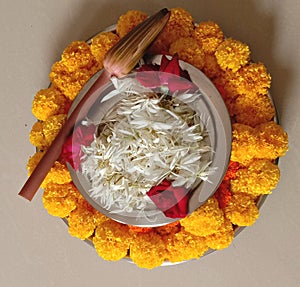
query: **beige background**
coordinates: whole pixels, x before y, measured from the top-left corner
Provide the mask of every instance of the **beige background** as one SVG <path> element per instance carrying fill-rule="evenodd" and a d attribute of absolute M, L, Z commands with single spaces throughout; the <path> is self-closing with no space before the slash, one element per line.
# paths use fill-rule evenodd
<path fill-rule="evenodd" d="M 300 94 L 300 33 L 300 0 L 230 0 L 164 1 L 70 0 L 16 1 L 0 0 L 0 54 L 1 74 L 0 78 L 1 118 L 0 146 L 1 150 L 0 237 L 0 286 L 47 286 L 221 286 L 273 286 L 299 287 L 300 277 L 300 223 L 300 190 L 298 183 L 300 172 L 299 156 Z M 36 91 L 48 86 L 48 74 L 52 64 L 58 59 L 65 46 L 73 40 L 84 40 L 109 25 L 115 23 L 119 15 L 130 9 L 140 9 L 151 13 L 165 6 L 170 7 L 183 6 L 191 12 L 196 21 L 213 20 L 219 23 L 226 34 L 249 44 L 252 51 L 252 60 L 264 62 L 273 76 L 272 94 L 276 102 L 282 125 L 290 137 L 290 152 L 279 161 L 282 177 L 277 188 L 264 204 L 260 218 L 255 225 L 242 232 L 228 249 L 214 253 L 200 260 L 176 266 L 160 268 L 150 271 L 140 269 L 124 261 L 113 263 L 103 261 L 90 246 L 70 236 L 64 223 L 59 219 L 48 215 L 42 205 L 40 192 L 30 204 L 16 195 L 26 178 L 25 163 L 34 150 L 28 141 L 28 134 L 35 120 L 31 113 L 31 103 Z"/>

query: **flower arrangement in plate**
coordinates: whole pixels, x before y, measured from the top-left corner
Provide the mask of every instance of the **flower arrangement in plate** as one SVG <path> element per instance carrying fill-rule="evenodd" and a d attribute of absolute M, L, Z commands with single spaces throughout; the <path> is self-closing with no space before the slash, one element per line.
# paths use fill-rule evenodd
<path fill-rule="evenodd" d="M 219 93 L 202 72 L 187 63 L 180 62 L 185 69 L 181 69 L 177 54 L 169 60 L 166 56 L 151 57 L 151 62 L 160 64 L 145 64 L 138 68 L 136 72 L 120 79 L 112 78 L 110 83 L 97 91 L 99 98 L 86 117 L 76 128 L 63 148 L 62 159 L 70 163 L 76 172 L 70 170 L 73 182 L 91 205 L 104 214 L 120 222 L 140 226 L 160 226 L 185 217 L 206 202 L 213 194 L 223 179 L 229 160 L 231 145 L 231 125 L 227 109 Z"/>
<path fill-rule="evenodd" d="M 276 188 L 281 173 L 275 161 L 288 151 L 288 136 L 278 123 L 273 102 L 269 92 L 271 77 L 263 63 L 251 62 L 249 45 L 224 35 L 219 25 L 212 21 L 196 23 L 189 12 L 181 8 L 172 8 L 170 17 L 165 27 L 148 51 L 145 63 L 140 63 L 133 73 L 123 78 L 114 78 L 100 91 L 96 102 L 85 117 L 76 126 L 73 133 L 65 143 L 62 154 L 55 162 L 42 184 L 44 191 L 42 199 L 45 207 L 50 214 L 66 219 L 70 235 L 91 243 L 101 258 L 112 261 L 126 258 L 141 268 L 152 268 L 199 258 L 213 250 L 219 250 L 230 246 L 235 234 L 240 228 L 254 224 L 258 217 L 260 200 Z M 51 87 L 38 91 L 33 101 L 32 111 L 38 120 L 30 131 L 30 141 L 38 150 L 29 160 L 27 166 L 30 175 L 33 171 L 66 121 L 70 110 L 89 84 L 103 67 L 103 60 L 107 52 L 135 27 L 147 18 L 147 14 L 136 10 L 130 10 L 118 19 L 115 30 L 102 32 L 92 38 L 90 42 L 80 41 L 73 42 L 63 51 L 61 59 L 53 65 L 50 74 Z M 152 56 L 160 54 L 167 56 Z"/>

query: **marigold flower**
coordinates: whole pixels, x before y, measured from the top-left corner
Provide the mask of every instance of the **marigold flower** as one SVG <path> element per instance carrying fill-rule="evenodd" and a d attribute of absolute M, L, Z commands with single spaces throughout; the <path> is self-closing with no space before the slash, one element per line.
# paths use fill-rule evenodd
<path fill-rule="evenodd" d="M 50 183 L 46 186 L 42 199 L 44 206 L 48 213 L 54 216 L 62 217 L 63 218 L 69 216 L 70 212 L 76 208 L 78 196 L 78 191 L 72 183 L 60 184 Z"/>
<path fill-rule="evenodd" d="M 231 69 L 234 72 L 238 71 L 240 68 L 248 63 L 250 58 L 250 48 L 245 44 L 237 40 L 231 39 L 233 38 L 229 38 L 225 40 L 218 46 L 218 47 L 215 53 L 218 63 L 223 70 Z"/>
<path fill-rule="evenodd" d="M 233 90 L 234 88 L 237 94 L 243 95 L 247 95 L 253 98 L 257 96 L 257 94 L 266 95 L 271 85 L 271 75 L 267 71 L 266 67 L 261 63 L 252 63 L 243 67 L 230 79 L 229 84 Z"/>
<path fill-rule="evenodd" d="M 266 95 L 259 95 L 259 93 L 256 97 L 238 96 L 233 104 L 234 114 L 236 122 L 248 125 L 254 127 L 262 123 L 269 122 L 274 118 L 275 114 L 275 110 L 270 98 Z"/>
<path fill-rule="evenodd" d="M 66 47 L 62 54 L 61 61 L 61 63 L 66 66 L 69 72 L 74 72 L 80 69 L 85 69 L 89 70 L 96 66 L 97 62 L 91 51 L 89 44 L 83 41 L 74 41 Z"/>
<path fill-rule="evenodd" d="M 194 235 L 199 236 L 206 236 L 215 233 L 224 222 L 224 215 L 222 211 L 218 205 L 218 201 L 212 196 L 207 202 L 195 211 L 185 218 L 180 221 L 181 225 L 185 228 L 186 231 Z"/>
<path fill-rule="evenodd" d="M 130 257 L 136 265 L 142 268 L 152 269 L 152 268 L 160 266 L 164 261 L 166 257 L 166 253 L 165 244 L 160 235 L 159 235 L 153 231 L 149 233 L 133 233 L 132 240 L 130 244 Z"/>
<path fill-rule="evenodd" d="M 258 135 L 259 153 L 257 156 L 259 158 L 264 158 L 273 160 L 279 157 L 284 156 L 288 149 L 288 134 L 284 131 L 282 127 L 274 122 L 267 122 L 260 125 L 256 127 L 256 131 Z"/>
<path fill-rule="evenodd" d="M 39 120 L 44 121 L 50 117 L 50 116 L 67 113 L 70 105 L 70 101 L 57 89 L 51 86 L 50 88 L 40 90 L 35 96 L 33 101 L 32 104 L 32 112 L 35 117 Z"/>
<path fill-rule="evenodd" d="M 221 44 L 224 39 L 224 35 L 219 25 L 216 23 L 212 21 L 208 21 L 206 22 L 202 22 L 198 24 L 195 28 L 195 32 L 194 35 L 195 39 L 199 42 L 202 47 L 202 48 L 205 53 L 212 54 L 216 51 L 217 47 Z"/>
<path fill-rule="evenodd" d="M 214 194 L 214 196 L 217 200 L 219 205 L 219 208 L 224 209 L 229 203 L 231 199 L 232 195 L 230 188 L 230 181 L 228 180 L 223 180 Z"/>
<path fill-rule="evenodd" d="M 228 167 L 224 177 L 223 180 L 232 180 L 236 178 L 237 177 L 237 173 L 238 171 L 241 167 L 241 166 L 238 162 L 230 161 L 228 165 Z"/>
<path fill-rule="evenodd" d="M 253 159 L 257 155 L 257 151 L 259 147 L 258 141 L 258 137 L 255 129 L 247 125 L 236 123 L 232 125 L 232 143 L 231 160 L 245 165 Z"/>
<path fill-rule="evenodd" d="M 58 161 L 56 161 L 41 185 L 41 187 L 45 187 L 50 183 L 64 184 L 72 181 L 70 174 L 65 164 L 61 163 Z M 34 154 L 34 155 L 30 157 L 27 164 L 28 176 L 31 174 L 43 156 L 44 152 L 39 151 Z"/>
<path fill-rule="evenodd" d="M 185 38 L 192 37 L 194 32 L 194 20 L 189 12 L 182 8 L 178 7 L 179 8 L 174 8 L 170 9 L 171 13 L 169 20 L 164 29 L 157 38 L 154 42 L 150 48 L 150 52 L 153 54 L 161 54 L 168 53 L 169 49 L 171 43 L 175 42 L 179 38 Z"/>
<path fill-rule="evenodd" d="M 205 237 L 196 236 L 187 232 L 184 228 L 182 230 L 175 234 L 168 235 L 164 239 L 166 246 L 167 252 L 167 259 L 171 262 L 180 262 L 185 260 L 196 259 L 200 258 L 208 249 L 206 242 Z"/>
<path fill-rule="evenodd" d="M 147 14 L 138 10 L 128 10 L 124 15 L 120 16 L 118 22 L 117 21 L 116 31 L 120 38 L 124 37 L 127 33 L 128 33 L 139 24 L 143 22 L 147 18 Z"/>
<path fill-rule="evenodd" d="M 179 221 L 175 221 L 175 222 L 162 226 L 156 227 L 155 230 L 158 234 L 162 236 L 170 234 L 174 234 L 180 231 L 181 230 L 181 226 Z"/>
<path fill-rule="evenodd" d="M 256 221 L 259 216 L 259 211 L 257 206 L 255 202 L 255 198 L 251 195 L 243 193 L 234 193 L 232 198 L 229 204 L 225 209 L 225 216 L 230 220 L 232 224 L 240 226 L 248 226 L 252 225 Z"/>
<path fill-rule="evenodd" d="M 214 54 L 205 54 L 204 61 L 204 65 L 202 69 L 202 70 L 205 74 L 205 75 L 211 79 L 213 79 L 217 77 L 220 77 L 222 73 L 222 71 L 220 67 Z"/>
<path fill-rule="evenodd" d="M 43 133 L 48 146 L 50 146 L 52 142 L 55 138 L 63 125 L 64 124 L 67 117 L 67 115 L 65 114 L 61 114 L 59 115 L 55 115 L 50 117 L 45 121 L 43 123 Z"/>
<path fill-rule="evenodd" d="M 116 44 L 119 40 L 119 36 L 112 32 L 102 32 L 97 35 L 93 38 L 92 38 L 90 47 L 93 55 L 97 61 L 98 63 L 98 69 L 103 68 L 103 60 L 105 55 L 110 48 Z"/>
<path fill-rule="evenodd" d="M 147 233 L 153 231 L 153 228 L 149 227 L 142 227 L 130 225 L 128 225 L 129 229 L 134 232 L 139 233 Z"/>
<path fill-rule="evenodd" d="M 79 69 L 75 71 L 71 72 L 69 71 L 67 66 L 66 66 L 61 62 L 57 62 L 53 64 L 51 71 L 49 75 L 50 80 L 54 86 L 60 90 L 65 96 L 71 100 L 74 100 L 77 95 L 85 84 L 96 71 L 97 73 L 97 68 L 93 68 L 89 70 L 87 69 Z"/>
<path fill-rule="evenodd" d="M 98 215 L 96 211 L 88 202 L 83 199 L 78 202 L 76 209 L 72 210 L 68 218 L 69 231 L 70 235 L 78 238 L 82 240 L 84 240 L 88 238 L 93 234 L 97 224 L 97 217 Z"/>
<path fill-rule="evenodd" d="M 255 159 L 246 167 L 238 170 L 237 175 L 235 179 L 231 181 L 231 190 L 236 193 L 241 192 L 250 194 L 254 196 L 258 196 L 262 194 L 268 194 L 276 187 L 280 177 L 280 172 L 278 166 L 273 163 L 269 160 L 265 159 L 260 159 L 262 160 Z"/>
<path fill-rule="evenodd" d="M 182 60 L 191 64 L 199 69 L 202 69 L 204 65 L 205 60 L 204 53 L 199 45 L 195 39 L 191 37 L 181 37 L 176 40 L 170 44 L 170 47 L 169 52 L 171 55 L 178 54 L 179 58 Z"/>
<path fill-rule="evenodd" d="M 43 123 L 41 122 L 35 122 L 30 132 L 29 136 L 29 140 L 31 144 L 35 146 L 39 149 L 41 150 L 45 149 L 48 145 L 43 132 Z"/>
<path fill-rule="evenodd" d="M 221 226 L 216 233 L 209 235 L 205 237 L 205 241 L 209 248 L 219 250 L 221 250 L 228 247 L 232 242 L 234 238 L 234 232 L 232 224 L 229 219 L 225 219 L 223 224 Z"/>
<path fill-rule="evenodd" d="M 96 231 L 95 229 L 95 234 L 92 240 L 95 248 L 99 256 L 106 260 L 113 261 L 119 260 L 123 258 L 127 255 L 129 248 L 130 240 L 130 236 L 128 232 L 128 226 L 111 220 L 108 220 L 97 226 Z"/>

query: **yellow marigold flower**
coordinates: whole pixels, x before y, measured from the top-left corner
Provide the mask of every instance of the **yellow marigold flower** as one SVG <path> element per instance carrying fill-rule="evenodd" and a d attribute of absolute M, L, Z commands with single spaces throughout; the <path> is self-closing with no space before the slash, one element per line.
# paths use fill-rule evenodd
<path fill-rule="evenodd" d="M 54 86 L 60 90 L 65 96 L 71 100 L 74 100 L 77 95 L 85 84 L 90 78 L 97 70 L 96 68 L 88 70 L 89 69 L 79 69 L 75 71 L 71 72 L 68 69 L 62 62 L 57 62 L 53 64 L 51 71 L 49 75 L 50 80 Z"/>
<path fill-rule="evenodd" d="M 250 58 L 250 48 L 245 44 L 237 40 L 231 39 L 233 38 L 229 38 L 225 40 L 218 46 L 218 47 L 215 53 L 218 63 L 223 70 L 231 69 L 234 72 L 238 71 L 240 68 L 248 63 Z"/>
<path fill-rule="evenodd" d="M 288 148 L 288 134 L 284 131 L 282 127 L 274 122 L 267 122 L 269 123 L 264 123 L 257 126 L 256 130 L 258 134 L 259 142 L 259 151 L 258 149 L 259 154 L 257 156 L 258 158 L 275 159 L 282 156 L 287 152 Z"/>
<path fill-rule="evenodd" d="M 103 60 L 105 55 L 111 47 L 113 47 L 119 40 L 119 36 L 112 32 L 103 32 L 97 35 L 92 39 L 90 48 L 93 55 L 96 59 L 98 63 L 98 68 L 103 68 Z"/>
<path fill-rule="evenodd" d="M 43 123 L 41 122 L 36 122 L 33 126 L 29 135 L 29 140 L 31 144 L 35 146 L 39 149 L 41 150 L 45 149 L 48 145 L 43 132 Z"/>
<path fill-rule="evenodd" d="M 252 225 L 256 221 L 259 216 L 259 211 L 255 202 L 255 197 L 252 196 L 244 193 L 234 193 L 231 200 L 228 205 L 225 209 L 225 215 L 232 223 L 232 224 L 240 226 L 248 226 Z"/>
<path fill-rule="evenodd" d="M 213 196 L 203 205 L 195 211 L 185 218 L 180 221 L 181 225 L 185 228 L 186 231 L 194 235 L 199 236 L 206 236 L 215 233 L 220 227 L 224 222 L 224 215 L 221 209 L 219 208 L 217 200 Z"/>
<path fill-rule="evenodd" d="M 130 240 L 130 236 L 128 232 L 128 226 L 114 221 L 113 220 L 109 220 L 104 222 L 96 228 L 95 235 L 93 238 L 93 243 L 96 250 L 99 256 L 106 260 L 112 261 L 116 261 L 122 259 L 127 255 L 129 248 Z"/>
<path fill-rule="evenodd" d="M 44 154 L 44 152 L 38 151 L 33 155 L 32 156 L 31 155 L 29 159 L 26 167 L 28 172 L 28 175 L 29 177 L 34 170 L 37 165 L 43 156 Z"/>
<path fill-rule="evenodd" d="M 45 180 L 44 181 L 45 184 L 50 183 L 48 182 L 62 184 L 71 182 L 72 180 L 71 176 L 67 167 L 65 164 L 58 161 L 56 161 L 53 166 L 50 170 Z"/>
<path fill-rule="evenodd" d="M 87 203 L 84 199 L 80 201 L 79 202 L 76 208 L 70 214 L 68 218 L 69 230 L 70 235 L 78 238 L 82 240 L 84 240 L 88 238 L 93 234 L 96 227 L 97 220 L 96 219 L 97 215 L 95 209 Z"/>
<path fill-rule="evenodd" d="M 180 232 L 166 236 L 164 239 L 166 246 L 167 252 L 167 259 L 171 262 L 180 262 L 186 260 L 195 259 L 199 259 L 208 249 L 206 242 L 205 237 L 196 236 L 182 229 Z"/>
<path fill-rule="evenodd" d="M 247 125 L 236 123 L 232 125 L 232 143 L 231 160 L 245 165 L 257 156 L 257 149 L 259 148 L 258 139 L 255 129 Z"/>
<path fill-rule="evenodd" d="M 257 96 L 257 94 L 266 95 L 271 85 L 271 76 L 268 72 L 264 64 L 260 63 L 252 63 L 248 65 L 241 68 L 230 81 L 230 85 L 234 87 L 238 94 L 251 96 L 253 98 Z"/>
<path fill-rule="evenodd" d="M 124 15 L 120 16 L 118 21 L 117 24 L 116 31 L 120 38 L 124 37 L 124 36 L 139 24 L 143 22 L 147 17 L 147 14 L 138 10 L 128 10 Z"/>
<path fill-rule="evenodd" d="M 70 174 L 65 164 L 61 163 L 58 161 L 56 161 L 41 185 L 41 187 L 45 187 L 50 183 L 64 184 L 72 181 Z M 44 152 L 39 151 L 34 154 L 34 155 L 30 157 L 27 164 L 28 175 L 29 177 L 43 156 Z"/>
<path fill-rule="evenodd" d="M 78 191 L 75 186 L 71 183 L 61 184 L 49 183 L 46 187 L 42 198 L 44 206 L 48 213 L 54 216 L 62 217 L 63 218 L 69 216 L 70 212 L 76 208 L 77 202 L 77 195 Z"/>
<path fill-rule="evenodd" d="M 232 242 L 234 238 L 234 232 L 232 224 L 229 219 L 226 218 L 221 226 L 216 233 L 209 235 L 205 237 L 205 241 L 209 248 L 219 250 L 221 250 L 228 247 Z"/>
<path fill-rule="evenodd" d="M 150 49 L 151 53 L 155 54 L 168 53 L 170 45 L 174 42 L 179 38 L 183 38 L 192 37 L 194 32 L 194 20 L 189 12 L 182 8 L 178 7 L 179 8 L 174 8 L 170 9 L 171 13 L 169 20 L 165 27 L 153 44 Z"/>
<path fill-rule="evenodd" d="M 166 257 L 166 251 L 164 242 L 161 237 L 161 236 L 153 231 L 149 233 L 133 233 L 132 240 L 130 244 L 130 257 L 136 265 L 142 268 L 152 269 L 152 268 L 160 266 L 164 261 Z"/>
<path fill-rule="evenodd" d="M 198 69 L 202 69 L 204 65 L 205 60 L 205 56 L 204 53 L 199 45 L 195 39 L 191 37 L 185 38 L 181 37 L 171 43 L 169 51 L 170 54 L 173 55 L 177 53 L 179 57 L 179 59 L 189 63 L 198 68 Z"/>
<path fill-rule="evenodd" d="M 262 194 L 268 194 L 276 187 L 280 177 L 280 172 L 278 166 L 273 163 L 270 160 L 264 159 L 259 160 L 257 159 L 251 162 L 247 167 L 238 170 L 236 174 L 236 179 L 231 181 L 231 190 L 237 193 L 241 192 L 250 194 L 254 196 L 258 196 Z"/>
<path fill-rule="evenodd" d="M 48 145 L 49 146 L 55 138 L 63 125 L 64 124 L 67 117 L 67 115 L 65 114 L 61 114 L 59 115 L 55 115 L 50 117 L 44 122 L 43 123 L 43 133 L 46 141 Z"/>
<path fill-rule="evenodd" d="M 212 54 L 216 51 L 217 47 L 222 43 L 224 39 L 224 35 L 221 29 L 218 24 L 212 21 L 208 21 L 206 22 L 202 22 L 200 23 L 196 26 L 194 35 L 195 39 L 199 42 L 202 47 L 202 48 L 205 53 Z"/>
<path fill-rule="evenodd" d="M 67 46 L 63 52 L 61 59 L 61 63 L 66 66 L 69 72 L 73 72 L 83 68 L 89 70 L 94 67 L 96 66 L 96 60 L 91 51 L 90 47 L 86 42 L 82 41 L 75 41 L 73 42 Z"/>
<path fill-rule="evenodd" d="M 262 95 L 258 94 L 256 97 L 240 96 L 237 97 L 234 103 L 234 113 L 236 122 L 248 125 L 254 127 L 262 123 L 270 122 L 274 118 L 275 114 L 275 110 L 271 100 L 268 95 Z"/>
<path fill-rule="evenodd" d="M 205 74 L 205 75 L 211 79 L 218 77 L 219 77 L 222 75 L 222 71 L 220 67 L 214 54 L 205 54 L 204 61 L 204 65 L 202 70 Z"/>
<path fill-rule="evenodd" d="M 53 87 L 49 87 L 48 89 L 43 89 L 41 90 L 36 94 L 32 103 L 32 112 L 35 117 L 39 120 L 44 121 L 51 116 L 66 113 L 67 111 L 68 106 L 70 105 L 70 101 L 57 89 Z"/>

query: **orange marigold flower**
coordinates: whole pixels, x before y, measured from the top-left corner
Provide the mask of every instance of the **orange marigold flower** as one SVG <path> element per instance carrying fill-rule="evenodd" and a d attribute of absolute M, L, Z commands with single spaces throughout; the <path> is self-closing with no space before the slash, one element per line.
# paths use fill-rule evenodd
<path fill-rule="evenodd" d="M 96 68 L 88 70 L 89 69 L 79 69 L 75 71 L 71 72 L 68 69 L 62 62 L 57 62 L 53 64 L 51 71 L 49 75 L 50 80 L 54 86 L 60 90 L 65 96 L 71 100 L 74 100 L 77 95 L 85 84 L 90 78 L 97 70 Z"/>
<path fill-rule="evenodd" d="M 209 235 L 205 237 L 205 241 L 209 248 L 219 250 L 221 250 L 228 247 L 232 242 L 234 238 L 234 232 L 232 224 L 229 219 L 226 218 L 221 226 L 216 233 Z"/>
<path fill-rule="evenodd" d="M 236 123 L 232 125 L 232 143 L 231 160 L 245 165 L 257 156 L 257 149 L 259 148 L 258 139 L 257 133 L 256 133 L 255 129 L 247 125 Z"/>
<path fill-rule="evenodd" d="M 243 95 L 247 95 L 253 98 L 257 96 L 257 94 L 266 95 L 271 85 L 271 76 L 268 72 L 264 64 L 260 63 L 252 63 L 243 67 L 231 78 L 230 82 L 230 86 L 235 89 L 237 93 Z"/>
<path fill-rule="evenodd" d="M 194 32 L 194 20 L 189 12 L 182 8 L 178 7 L 179 8 L 174 8 L 170 9 L 171 13 L 169 20 L 165 27 L 156 40 L 155 40 L 150 49 L 150 52 L 154 54 L 159 54 L 168 53 L 170 45 L 174 42 L 179 38 L 183 38 L 192 37 Z"/>
<path fill-rule="evenodd" d="M 237 173 L 237 178 L 231 181 L 231 187 L 232 191 L 237 193 L 239 192 L 246 193 L 250 194 L 254 196 L 258 196 L 262 194 L 268 194 L 276 187 L 280 177 L 280 172 L 278 166 L 273 163 L 269 160 L 265 159 L 254 159 L 247 167 L 240 169 Z"/>
<path fill-rule="evenodd" d="M 44 191 L 42 199 L 44 206 L 48 213 L 54 216 L 62 217 L 63 218 L 69 216 L 70 212 L 76 208 L 78 195 L 77 196 L 78 191 L 75 186 L 71 183 L 61 184 L 49 183 L 46 187 Z"/>
<path fill-rule="evenodd" d="M 204 53 L 199 45 L 195 39 L 190 37 L 186 38 L 181 37 L 174 41 L 170 46 L 169 52 L 171 55 L 178 54 L 180 60 L 182 60 L 191 64 L 199 69 L 203 68 L 205 62 L 205 58 Z"/>
<path fill-rule="evenodd" d="M 223 179 L 224 180 L 230 180 L 235 179 L 237 175 L 236 175 L 238 171 L 241 167 L 241 166 L 238 162 L 230 161 L 228 165 L 228 167 L 225 175 Z"/>
<path fill-rule="evenodd" d="M 160 266 L 164 261 L 166 257 L 166 253 L 165 244 L 160 235 L 159 235 L 153 231 L 149 233 L 134 233 L 130 245 L 130 257 L 136 265 L 141 268 L 145 268 L 150 269 Z"/>
<path fill-rule="evenodd" d="M 167 259 L 171 262 L 180 262 L 185 260 L 196 259 L 200 258 L 208 249 L 205 238 L 204 237 L 196 236 L 188 232 L 184 229 L 183 229 L 177 233 L 166 236 L 164 239 L 166 246 L 167 252 Z"/>
<path fill-rule="evenodd" d="M 259 216 L 259 211 L 255 202 L 255 198 L 251 195 L 243 193 L 234 193 L 232 198 L 229 204 L 225 209 L 225 216 L 230 220 L 232 224 L 240 226 L 248 226 L 252 225 L 256 221 Z"/>
<path fill-rule="evenodd" d="M 116 261 L 122 259 L 127 255 L 129 248 L 130 240 L 130 236 L 128 232 L 128 226 L 111 220 L 108 220 L 97 226 L 95 233 L 93 237 L 93 243 L 96 250 L 99 256 L 106 260 L 112 261 Z"/>
<path fill-rule="evenodd" d="M 130 225 L 128 225 L 129 229 L 134 232 L 139 233 L 147 233 L 152 231 L 154 229 L 150 227 L 142 227 Z"/>
<path fill-rule="evenodd" d="M 78 70 L 81 69 L 85 69 L 89 70 L 96 66 L 96 60 L 91 51 L 90 47 L 86 42 L 82 41 L 75 41 L 73 42 L 67 46 L 63 52 L 61 59 L 61 63 L 66 66 L 69 72 L 73 72 Z"/>
<path fill-rule="evenodd" d="M 57 89 L 53 87 L 48 87 L 50 88 L 40 90 L 35 96 L 33 101 L 32 104 L 32 112 L 35 117 L 39 120 L 44 121 L 51 116 L 61 114 L 67 113 L 67 111 L 70 105 L 70 101 Z"/>
<path fill-rule="evenodd" d="M 221 44 L 224 39 L 224 35 L 221 29 L 218 24 L 212 21 L 208 21 L 206 22 L 202 22 L 198 24 L 195 28 L 195 32 L 194 35 L 195 39 L 199 42 L 202 47 L 202 48 L 205 53 L 212 54 L 216 51 L 217 47 Z"/>
<path fill-rule="evenodd" d="M 223 211 L 219 208 L 217 198 L 211 197 L 207 202 L 195 211 L 185 218 L 180 221 L 181 225 L 185 228 L 186 231 L 194 235 L 199 236 L 206 236 L 215 233 L 218 229 L 224 222 L 224 216 Z"/>
<path fill-rule="evenodd" d="M 105 55 L 111 47 L 113 47 L 119 40 L 119 36 L 112 32 L 102 32 L 97 35 L 93 38 L 92 39 L 90 48 L 93 55 L 96 59 L 98 63 L 98 68 L 103 68 L 103 60 Z"/>
<path fill-rule="evenodd" d="M 258 94 L 256 97 L 238 96 L 233 104 L 234 113 L 236 122 L 248 125 L 254 127 L 262 123 L 268 122 L 272 120 L 275 115 L 275 111 L 274 106 L 271 101 L 268 95 L 262 95 Z"/>
<path fill-rule="evenodd" d="M 64 184 L 72 181 L 70 174 L 65 164 L 61 163 L 58 161 L 56 161 L 44 180 L 41 186 L 41 187 L 45 187 L 50 183 Z M 43 156 L 44 152 L 39 151 L 34 154 L 34 155 L 30 157 L 27 164 L 28 175 L 29 177 Z"/>
<path fill-rule="evenodd" d="M 215 53 L 218 63 L 223 70 L 231 69 L 234 72 L 238 71 L 240 68 L 248 63 L 250 58 L 250 48 L 245 44 L 237 40 L 231 39 L 233 38 L 229 38 L 225 40 L 218 46 L 218 47 Z"/>
<path fill-rule="evenodd" d="M 284 156 L 288 149 L 288 134 L 284 131 L 282 127 L 274 122 L 268 122 L 258 125 L 256 129 L 258 135 L 259 153 L 257 156 L 259 158 L 264 158 L 273 160 L 279 157 Z"/>
<path fill-rule="evenodd" d="M 162 236 L 170 234 L 173 234 L 179 232 L 181 228 L 180 222 L 179 221 L 175 221 L 175 222 L 162 226 L 157 227 L 156 226 L 155 231 Z"/>
<path fill-rule="evenodd" d="M 96 217 L 97 219 L 97 214 L 95 210 L 88 202 L 83 199 L 82 198 L 77 205 L 76 209 L 73 210 L 70 214 L 68 218 L 69 231 L 70 235 L 71 235 L 78 238 L 82 240 L 84 240 L 88 238 L 93 234 L 96 227 L 97 222 Z"/>
<path fill-rule="evenodd" d="M 62 114 L 58 115 L 55 115 L 50 117 L 45 121 L 43 123 L 43 133 L 46 141 L 48 145 L 49 146 L 55 138 L 63 125 L 65 123 L 67 116 L 66 114 Z"/>
<path fill-rule="evenodd" d="M 214 195 L 214 196 L 217 200 L 219 205 L 219 208 L 224 209 L 229 203 L 231 199 L 232 195 L 230 188 L 230 184 L 229 180 L 223 180 L 216 191 Z"/>
<path fill-rule="evenodd" d="M 220 77 L 222 73 L 222 71 L 220 67 L 214 54 L 205 54 L 204 60 L 204 64 L 203 69 L 202 69 L 205 74 L 205 75 L 211 79 L 213 79 L 217 77 Z"/>
<path fill-rule="evenodd" d="M 35 122 L 30 132 L 29 136 L 29 140 L 31 144 L 35 146 L 39 149 L 41 150 L 45 149 L 48 145 L 48 143 L 45 138 L 43 131 L 43 123 L 41 122 Z"/>
<path fill-rule="evenodd" d="M 118 21 L 117 24 L 116 31 L 120 38 L 124 37 L 124 36 L 139 24 L 143 22 L 147 17 L 147 14 L 138 10 L 128 10 L 124 15 L 120 16 Z"/>

